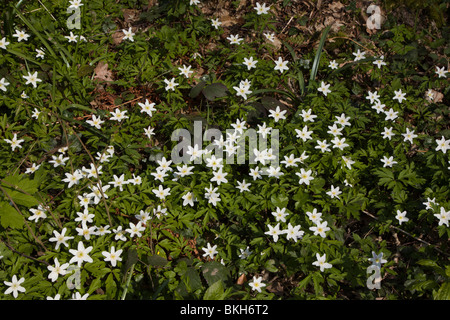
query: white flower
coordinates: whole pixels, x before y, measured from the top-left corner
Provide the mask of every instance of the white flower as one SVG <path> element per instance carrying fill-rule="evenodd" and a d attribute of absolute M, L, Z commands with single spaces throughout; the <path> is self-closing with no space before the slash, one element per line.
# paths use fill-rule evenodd
<path fill-rule="evenodd" d="M 251 185 L 251 183 L 247 183 L 246 184 L 245 179 L 241 182 L 237 181 L 238 186 L 236 188 L 240 190 L 241 193 L 245 191 L 251 191 L 247 188 Z"/>
<path fill-rule="evenodd" d="M 351 169 L 353 164 L 356 162 L 352 160 L 351 159 L 344 156 L 342 156 L 342 160 L 343 160 L 345 165 L 346 165 L 348 169 Z"/>
<path fill-rule="evenodd" d="M 256 7 L 253 8 L 256 10 L 256 11 L 258 15 L 265 14 L 267 14 L 270 9 L 270 6 L 268 7 L 267 8 L 265 3 L 264 2 L 261 6 L 258 1 L 257 3 L 256 1 Z"/>
<path fill-rule="evenodd" d="M 81 2 L 81 0 L 74 0 L 70 1 L 70 0 L 69 1 L 71 5 L 70 4 L 69 8 L 76 8 L 74 9 L 81 7 L 79 6 L 83 6 L 83 4 Z"/>
<path fill-rule="evenodd" d="M 413 139 L 419 136 L 414 133 L 415 130 L 410 131 L 409 128 L 406 128 L 406 133 L 403 133 L 402 136 L 404 136 L 404 141 L 408 141 L 412 144 L 413 143 Z"/>
<path fill-rule="evenodd" d="M 144 103 L 139 102 L 138 104 L 141 108 L 141 113 L 146 112 L 151 118 L 153 110 L 154 111 L 156 111 L 156 108 L 154 108 L 155 104 L 156 103 L 150 103 L 147 98 Z"/>
<path fill-rule="evenodd" d="M 36 163 L 33 163 L 31 167 L 26 169 L 25 173 L 30 173 L 30 174 L 35 172 L 35 171 L 39 169 L 40 165 L 36 165 Z"/>
<path fill-rule="evenodd" d="M 165 89 L 167 90 L 165 91 L 173 90 L 171 91 L 175 91 L 175 87 L 179 85 L 179 84 L 175 82 L 175 78 L 173 78 L 169 81 L 168 79 L 164 79 L 164 81 L 166 85 Z"/>
<path fill-rule="evenodd" d="M 326 262 L 326 254 L 323 254 L 323 256 L 321 256 L 317 253 L 316 252 L 316 257 L 317 261 L 313 262 L 312 264 L 319 267 L 321 272 L 325 271 L 324 270 L 332 267 L 332 265 Z"/>
<path fill-rule="evenodd" d="M 327 142 L 327 140 L 319 141 L 318 139 L 317 144 L 317 146 L 315 146 L 315 149 L 320 149 L 322 153 L 323 152 L 330 151 L 332 150 L 327 147 L 331 146 L 325 142 Z"/>
<path fill-rule="evenodd" d="M 385 111 L 386 119 L 385 117 L 386 122 L 388 120 L 395 120 L 398 116 L 398 112 L 393 110 L 391 107 L 388 111 Z"/>
<path fill-rule="evenodd" d="M 69 263 L 65 263 L 61 265 L 57 258 L 54 258 L 54 262 L 55 266 L 48 265 L 47 268 L 50 272 L 51 271 L 48 277 L 52 282 L 55 282 L 58 278 L 59 275 L 63 276 L 68 273 L 66 269 L 69 267 Z"/>
<path fill-rule="evenodd" d="M 275 212 L 271 212 L 271 214 L 275 217 L 276 221 L 279 221 L 286 222 L 286 218 L 289 214 L 290 213 L 286 212 L 286 208 L 281 208 L 277 207 Z"/>
<path fill-rule="evenodd" d="M 318 116 L 313 114 L 312 115 L 312 111 L 310 108 L 308 111 L 302 110 L 302 112 L 301 116 L 303 119 L 303 121 L 308 122 L 306 121 L 314 122 L 314 119 Z"/>
<path fill-rule="evenodd" d="M 70 249 L 69 252 L 74 256 L 70 259 L 69 264 L 71 264 L 76 261 L 79 267 L 81 266 L 83 262 L 87 262 L 89 263 L 93 262 L 93 259 L 88 255 L 91 250 L 92 252 L 93 247 L 91 246 L 85 248 L 82 242 L 80 241 L 79 240 L 77 249 Z"/>
<path fill-rule="evenodd" d="M 397 214 L 395 218 L 398 220 L 400 225 L 404 222 L 410 221 L 409 220 L 406 216 L 407 212 L 405 211 L 401 212 L 400 210 L 397 210 Z"/>
<path fill-rule="evenodd" d="M 156 196 L 157 197 L 162 200 L 165 200 L 166 196 L 170 195 L 170 189 L 169 187 L 165 189 L 164 189 L 162 185 L 159 185 L 158 189 L 153 189 L 152 191 Z"/>
<path fill-rule="evenodd" d="M 77 36 L 73 34 L 72 30 L 69 35 L 70 36 L 65 36 L 65 38 L 67 38 L 70 44 L 71 41 L 72 42 L 77 42 Z"/>
<path fill-rule="evenodd" d="M 21 42 L 22 40 L 27 41 L 27 40 L 30 35 L 29 35 L 23 31 L 19 30 L 15 30 L 15 34 L 13 34 L 13 38 L 14 37 L 18 38 L 18 42 Z"/>
<path fill-rule="evenodd" d="M 247 65 L 247 69 L 250 70 L 253 68 L 256 68 L 256 64 L 258 61 L 253 59 L 253 57 L 249 57 L 251 58 L 244 58 L 244 63 L 243 63 L 246 67 Z"/>
<path fill-rule="evenodd" d="M 438 214 L 434 214 L 435 217 L 439 219 L 439 226 L 443 225 L 444 223 L 448 228 L 449 224 L 450 216 L 450 211 L 445 211 L 444 207 L 440 207 L 440 213 Z"/>
<path fill-rule="evenodd" d="M 132 32 L 132 28 L 130 26 L 128 30 L 122 29 L 123 32 L 125 36 L 124 35 L 123 40 L 127 40 L 127 39 L 133 42 L 134 42 L 134 38 L 133 38 L 135 34 L 135 33 Z"/>
<path fill-rule="evenodd" d="M 115 120 L 120 122 L 125 119 L 130 118 L 124 114 L 127 113 L 127 110 L 122 111 L 117 108 L 113 111 L 115 112 L 111 112 L 109 113 L 113 116 L 109 118 L 111 119 L 109 120 Z"/>
<path fill-rule="evenodd" d="M 330 61 L 328 67 L 330 67 L 332 69 L 337 69 L 338 67 L 338 65 L 335 60 L 331 60 L 333 61 Z"/>
<path fill-rule="evenodd" d="M 5 37 L 4 36 L 1 40 L 0 38 L 0 48 L 1 48 L 6 50 L 6 46 L 10 44 L 11 43 L 7 41 Z"/>
<path fill-rule="evenodd" d="M 335 186 L 331 185 L 331 190 L 327 192 L 326 192 L 331 198 L 335 198 L 335 197 L 339 199 L 340 199 L 339 195 L 343 192 L 341 192 L 339 186 L 337 187 L 333 187 Z"/>
<path fill-rule="evenodd" d="M 218 27 L 223 23 L 221 22 L 220 22 L 218 18 L 214 19 L 211 19 L 211 23 L 214 28 L 216 29 L 220 28 Z"/>
<path fill-rule="evenodd" d="M 240 44 L 241 41 L 243 41 L 243 38 L 239 38 L 239 35 L 231 35 L 226 39 L 230 41 L 230 44 Z"/>
<path fill-rule="evenodd" d="M 207 243 L 207 247 L 203 247 L 202 249 L 205 253 L 204 252 L 203 257 L 209 256 L 212 259 L 214 259 L 214 255 L 218 253 L 216 249 L 217 247 L 217 245 L 211 246 L 211 244 L 209 243 Z"/>
<path fill-rule="evenodd" d="M 359 48 L 356 52 L 351 53 L 355 56 L 354 61 L 358 61 L 364 59 L 365 57 L 365 51 L 361 52 Z"/>
<path fill-rule="evenodd" d="M 260 172 L 258 165 L 256 168 L 251 168 L 250 171 L 249 175 L 254 178 L 253 179 L 253 180 L 260 179 L 262 178 L 261 174 L 261 170 Z"/>
<path fill-rule="evenodd" d="M 95 116 L 97 115 L 92 115 L 92 119 L 90 120 L 86 120 L 86 122 L 92 126 L 93 126 L 98 129 L 101 129 L 101 124 L 104 123 L 104 122 L 99 115 L 99 117 Z"/>
<path fill-rule="evenodd" d="M 262 277 L 258 277 L 254 276 L 252 282 L 249 282 L 250 287 L 255 291 L 261 292 L 261 288 L 265 287 L 267 285 L 263 283 L 262 282 Z"/>
<path fill-rule="evenodd" d="M 445 70 L 444 67 L 440 68 L 436 66 L 436 70 L 435 72 L 439 77 L 439 78 L 443 77 L 446 78 L 446 73 L 449 72 Z"/>
<path fill-rule="evenodd" d="M 395 164 L 397 164 L 397 163 L 393 158 L 393 156 L 389 157 L 389 158 L 385 156 L 382 157 L 384 158 L 380 160 L 384 163 L 383 167 L 391 167 Z"/>
<path fill-rule="evenodd" d="M 378 59 L 373 62 L 373 64 L 377 65 L 379 69 L 380 68 L 382 67 L 380 66 L 387 65 L 385 61 L 384 60 L 384 55 L 381 55 Z"/>
<path fill-rule="evenodd" d="M 333 126 L 328 126 L 329 131 L 326 132 L 333 135 L 333 136 L 337 136 L 342 135 L 342 133 L 343 127 L 338 128 L 336 123 L 334 123 Z"/>
<path fill-rule="evenodd" d="M 82 225 L 82 226 L 86 226 L 88 222 L 89 223 L 92 223 L 95 216 L 94 214 L 90 214 L 87 207 L 86 206 L 83 210 L 83 212 L 78 212 L 76 213 L 78 217 L 73 220 L 76 221 L 80 221 Z"/>
<path fill-rule="evenodd" d="M 326 97 L 327 95 L 327 94 L 331 92 L 330 88 L 329 90 L 330 84 L 326 84 L 323 80 L 321 83 L 321 86 L 317 89 L 318 91 L 323 93 Z"/>
<path fill-rule="evenodd" d="M 394 94 L 393 100 L 398 100 L 399 104 L 400 103 L 404 100 L 406 100 L 406 96 L 405 98 L 406 93 L 403 93 L 401 89 L 400 89 L 396 91 L 394 91 L 395 96 Z"/>
<path fill-rule="evenodd" d="M 368 91 L 368 96 L 367 94 L 366 99 L 370 100 L 370 103 L 373 104 L 380 101 L 380 99 L 379 101 L 380 96 L 377 91 L 371 92 L 372 91 Z"/>
<path fill-rule="evenodd" d="M 300 230 L 301 225 L 292 226 L 291 223 L 288 223 L 288 228 L 282 231 L 282 232 L 288 236 L 286 236 L 287 240 L 293 239 L 295 243 L 299 239 L 301 239 L 304 233 L 304 231 Z"/>
<path fill-rule="evenodd" d="M 26 290 L 25 288 L 20 285 L 26 280 L 23 277 L 18 280 L 16 275 L 13 275 L 12 280 L 11 282 L 5 281 L 4 280 L 4 284 L 8 286 L 9 288 L 5 290 L 4 294 L 10 294 L 12 291 L 12 293 L 15 299 L 16 297 L 17 299 L 19 291 L 21 292 L 25 292 Z"/>
<path fill-rule="evenodd" d="M 258 130 L 257 133 L 262 135 L 262 138 L 265 139 L 266 139 L 267 135 L 271 133 L 272 127 L 267 127 L 266 123 L 264 121 L 263 125 L 256 125 L 258 126 Z"/>
<path fill-rule="evenodd" d="M 375 101 L 375 104 L 370 107 L 375 110 L 376 110 L 377 114 L 382 113 L 380 112 L 384 112 L 384 110 L 385 104 L 382 104 L 381 101 Z"/>
<path fill-rule="evenodd" d="M 343 113 L 339 116 L 335 116 L 336 118 L 336 122 L 340 124 L 340 125 L 344 127 L 347 126 L 351 126 L 350 121 L 349 123 L 350 117 L 345 117 L 347 116 Z"/>
<path fill-rule="evenodd" d="M 247 95 L 252 93 L 253 92 L 249 90 L 250 87 L 241 83 L 237 88 L 237 86 L 233 86 L 233 89 L 237 91 L 236 95 L 239 96 L 240 96 L 245 100 L 247 99 Z"/>
<path fill-rule="evenodd" d="M 37 209 L 33 208 L 30 208 L 29 211 L 30 211 L 34 214 L 27 219 L 31 221 L 35 220 L 35 222 L 38 222 L 39 219 L 43 219 L 47 218 L 47 215 L 45 213 L 46 210 L 40 205 L 39 205 Z"/>
<path fill-rule="evenodd" d="M 113 267 L 115 267 L 117 263 L 117 261 L 122 261 L 122 259 L 120 256 L 123 250 L 122 249 L 115 251 L 115 247 L 113 245 L 110 252 L 106 251 L 103 251 L 102 254 L 105 258 L 104 261 L 109 261 Z"/>
<path fill-rule="evenodd" d="M 119 187 L 119 190 L 122 191 L 123 191 L 123 186 L 127 184 L 128 184 L 128 180 L 125 180 L 125 175 L 123 174 L 119 177 L 118 177 L 115 175 L 113 175 L 113 177 L 114 181 L 108 182 L 108 183 L 113 185 L 115 187 Z"/>
<path fill-rule="evenodd" d="M 151 136 L 155 135 L 154 131 L 155 129 L 149 126 L 150 127 L 144 128 L 144 134 L 149 138 L 147 139 L 151 139 Z"/>
<path fill-rule="evenodd" d="M 273 117 L 276 123 L 277 122 L 281 119 L 284 120 L 286 119 L 285 113 L 286 115 L 287 110 L 285 110 L 281 111 L 279 106 L 277 106 L 275 110 L 269 110 L 270 114 L 269 117 Z"/>
<path fill-rule="evenodd" d="M 346 138 L 338 139 L 340 138 L 336 137 L 331 141 L 333 144 L 333 148 L 340 148 L 338 149 L 343 150 L 344 148 L 349 146 L 346 142 L 345 144 Z"/>
<path fill-rule="evenodd" d="M 303 184 L 304 183 L 305 185 L 309 185 L 311 180 L 315 179 L 310 175 L 312 174 L 312 170 L 311 169 L 307 171 L 306 172 L 304 168 L 302 168 L 301 167 L 300 172 L 301 173 L 297 172 L 295 174 L 300 177 L 299 184 Z"/>
<path fill-rule="evenodd" d="M 322 220 L 321 215 L 322 217 L 322 213 L 320 212 L 315 208 L 311 211 L 306 212 L 307 215 L 310 220 L 315 224 L 320 223 Z"/>
<path fill-rule="evenodd" d="M 191 66 L 187 66 L 183 65 L 180 69 L 180 67 L 177 69 L 179 69 L 181 74 L 182 74 L 187 78 L 189 78 L 190 74 L 191 74 L 194 72 L 190 70 L 191 68 Z"/>
<path fill-rule="evenodd" d="M 222 168 L 217 169 L 219 170 L 213 172 L 214 177 L 209 180 L 212 182 L 216 181 L 219 186 L 222 183 L 227 183 L 228 181 L 225 177 L 229 174 L 225 172 L 222 172 Z"/>
<path fill-rule="evenodd" d="M 75 170 L 73 174 L 69 173 L 65 173 L 66 177 L 67 178 L 61 180 L 64 182 L 67 182 L 68 184 L 68 188 L 71 188 L 74 184 L 78 184 L 79 182 L 83 177 L 83 176 L 79 170 Z"/>
<path fill-rule="evenodd" d="M 278 222 L 275 227 L 273 227 L 270 225 L 268 225 L 269 231 L 265 232 L 265 234 L 271 235 L 273 238 L 274 242 L 277 242 L 280 234 L 282 234 L 282 233 L 279 228 L 280 228 L 280 226 Z"/>
<path fill-rule="evenodd" d="M 130 228 L 126 229 L 125 231 L 130 233 L 130 237 L 132 238 L 136 235 L 138 237 L 142 237 L 142 233 L 145 229 L 145 227 L 143 226 L 141 221 L 140 221 L 136 224 L 135 224 L 131 222 L 129 224 Z"/>
<path fill-rule="evenodd" d="M 268 33 L 264 33 L 264 35 L 266 38 L 268 40 L 272 42 L 274 42 L 275 38 L 275 36 L 272 32 L 272 34 Z"/>
<path fill-rule="evenodd" d="M 302 130 L 296 129 L 295 130 L 297 134 L 296 136 L 297 138 L 301 138 L 304 142 L 310 139 L 312 139 L 311 134 L 314 132 L 312 131 L 308 131 L 308 127 L 306 126 L 304 126 Z"/>
<path fill-rule="evenodd" d="M 383 252 L 381 252 L 378 256 L 373 250 L 372 253 L 372 258 L 367 259 L 372 262 L 372 265 L 378 266 L 380 269 L 382 264 L 387 262 L 387 260 L 383 259 Z"/>
<path fill-rule="evenodd" d="M 294 167 L 298 167 L 297 163 L 295 162 L 300 162 L 300 158 L 295 158 L 294 154 L 290 154 L 289 156 L 284 155 L 284 160 L 280 162 L 284 164 L 285 164 L 286 168 L 293 166 Z"/>
<path fill-rule="evenodd" d="M 394 129 L 391 126 L 390 128 L 384 127 L 384 131 L 382 133 L 384 139 L 388 138 L 390 141 L 392 137 L 393 136 L 395 135 L 392 130 Z"/>
<path fill-rule="evenodd" d="M 317 221 L 315 226 L 308 228 L 315 233 L 313 234 L 315 235 L 319 235 L 323 238 L 327 237 L 326 236 L 326 232 L 330 230 L 331 229 L 327 226 L 328 222 L 326 221 Z"/>
<path fill-rule="evenodd" d="M 5 92 L 7 91 L 6 86 L 8 86 L 10 83 L 7 82 L 5 78 L 2 78 L 0 81 L 0 90 L 4 91 Z"/>
<path fill-rule="evenodd" d="M 280 56 L 276 62 L 275 60 L 275 65 L 274 70 L 279 70 L 281 74 L 285 70 L 289 70 L 289 66 L 288 68 L 287 65 L 288 61 L 283 61 L 281 57 Z"/>
<path fill-rule="evenodd" d="M 17 139 L 17 135 L 15 132 L 14 135 L 12 139 L 4 139 L 4 141 L 10 144 L 11 144 L 12 151 L 16 150 L 14 149 L 17 148 L 22 148 L 22 146 L 20 144 L 25 140 L 21 139 Z"/>
<path fill-rule="evenodd" d="M 190 155 L 190 160 L 188 161 L 193 161 L 197 159 L 197 158 L 201 158 L 201 157 L 204 152 L 199 146 L 198 144 L 195 144 L 194 147 L 190 146 L 188 146 L 188 150 L 186 152 L 187 155 Z"/>
<path fill-rule="evenodd" d="M 450 148 L 450 139 L 446 141 L 443 135 L 442 138 L 440 140 L 436 139 L 437 146 L 435 150 L 437 151 L 441 151 L 445 154 Z"/>
<path fill-rule="evenodd" d="M 194 200 L 195 200 L 194 196 L 192 192 L 189 192 L 182 196 L 183 202 L 183 206 L 186 206 L 188 203 L 190 206 L 194 206 Z"/>

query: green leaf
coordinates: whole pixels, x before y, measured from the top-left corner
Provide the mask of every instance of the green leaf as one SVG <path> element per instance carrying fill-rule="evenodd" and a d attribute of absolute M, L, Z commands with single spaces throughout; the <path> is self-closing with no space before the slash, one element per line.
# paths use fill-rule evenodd
<path fill-rule="evenodd" d="M 316 54 L 311 71 L 310 77 L 310 81 L 314 81 L 316 77 L 319 65 L 320 59 L 325 42 L 326 38 L 331 27 L 331 24 L 324 29 L 324 30 L 316 52 Z"/>
<path fill-rule="evenodd" d="M 274 259 L 270 259 L 265 263 L 264 268 L 270 272 L 277 272 L 279 270 L 275 265 L 275 261 Z"/>
<path fill-rule="evenodd" d="M 11 191 L 7 193 L 9 194 L 9 195 L 16 204 L 25 206 L 29 208 L 35 206 L 37 206 L 41 203 L 36 198 L 30 195 L 28 195 L 18 191 Z"/>
<path fill-rule="evenodd" d="M 220 280 L 224 281 L 225 282 L 228 280 L 229 276 L 229 272 L 227 268 L 220 263 L 219 262 L 211 261 L 213 262 L 208 262 L 203 265 L 202 271 L 203 275 L 207 282 L 211 285 L 216 282 Z"/>
<path fill-rule="evenodd" d="M 0 202 L 0 221 L 1 225 L 5 228 L 21 229 L 23 227 L 24 223 L 24 218 L 17 212 L 18 211 L 6 202 L 2 201 L 4 202 Z"/>
<path fill-rule="evenodd" d="M 450 282 L 444 282 L 441 286 L 436 294 L 433 298 L 435 299 L 433 300 L 450 300 Z"/>
<path fill-rule="evenodd" d="M 277 196 L 276 195 L 272 195 L 271 198 L 271 202 L 272 202 L 274 206 L 281 208 L 285 208 L 287 205 L 289 201 L 289 199 L 286 195 L 282 194 L 281 194 Z"/>
<path fill-rule="evenodd" d="M 168 260 L 163 257 L 162 257 L 158 255 L 154 255 L 152 256 L 148 256 L 147 259 L 148 263 L 153 266 L 157 266 L 161 267 L 166 266 L 169 262 Z"/>
<path fill-rule="evenodd" d="M 224 289 L 223 282 L 220 280 L 218 280 L 209 287 L 206 291 L 203 297 L 203 300 L 222 300 L 224 295 Z"/>
<path fill-rule="evenodd" d="M 189 94 L 190 97 L 192 98 L 196 98 L 202 91 L 202 90 L 206 84 L 206 82 L 204 81 L 200 81 L 196 86 L 192 88 Z"/>
<path fill-rule="evenodd" d="M 216 98 L 218 98 L 226 96 L 228 91 L 227 87 L 224 84 L 220 83 L 214 83 L 205 87 L 202 91 L 206 99 L 212 101 Z"/>

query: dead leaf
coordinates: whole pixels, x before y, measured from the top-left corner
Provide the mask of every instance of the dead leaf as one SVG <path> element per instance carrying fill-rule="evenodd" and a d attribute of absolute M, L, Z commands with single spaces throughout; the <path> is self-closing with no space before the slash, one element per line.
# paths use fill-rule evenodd
<path fill-rule="evenodd" d="M 102 81 L 110 82 L 114 81 L 112 72 L 108 69 L 108 63 L 106 62 L 100 61 L 94 70 L 94 75 L 93 79 L 96 79 Z"/>
<path fill-rule="evenodd" d="M 244 274 L 243 274 L 238 278 L 237 283 L 239 285 L 244 285 L 247 281 L 246 275 Z"/>

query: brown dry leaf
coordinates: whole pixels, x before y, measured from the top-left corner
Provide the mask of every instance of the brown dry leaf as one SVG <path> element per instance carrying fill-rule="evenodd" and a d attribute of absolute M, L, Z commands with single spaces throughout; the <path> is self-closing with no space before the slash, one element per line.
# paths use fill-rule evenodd
<path fill-rule="evenodd" d="M 139 20 L 139 11 L 134 9 L 124 9 L 122 10 L 124 18 L 124 19 L 126 23 L 131 23 L 135 22 Z"/>
<path fill-rule="evenodd" d="M 102 81 L 110 82 L 114 81 L 112 72 L 108 69 L 108 63 L 101 61 L 100 61 L 94 70 L 94 75 L 93 79 L 96 79 Z"/>
<path fill-rule="evenodd" d="M 242 274 L 238 279 L 236 283 L 239 285 L 244 285 L 247 281 L 246 275 L 244 274 Z"/>
<path fill-rule="evenodd" d="M 444 95 L 441 93 L 432 89 L 430 89 L 432 95 L 432 99 L 430 99 L 427 95 L 427 100 L 435 103 L 439 103 L 443 101 L 443 99 Z"/>
<path fill-rule="evenodd" d="M 120 43 L 124 40 L 122 39 L 126 36 L 125 35 L 122 30 L 118 31 L 117 31 L 112 34 L 112 38 L 115 45 L 121 44 Z"/>

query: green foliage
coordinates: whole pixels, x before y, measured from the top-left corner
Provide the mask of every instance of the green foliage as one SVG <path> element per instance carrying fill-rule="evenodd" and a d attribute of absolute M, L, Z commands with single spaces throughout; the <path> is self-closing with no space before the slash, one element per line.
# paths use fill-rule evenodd
<path fill-rule="evenodd" d="M 10 84 L 0 91 L 0 235 L 0 299 L 15 299 L 14 295 L 5 292 L 14 276 L 25 279 L 17 299 L 44 299 L 48 297 L 102 299 L 205 299 L 450 299 L 450 267 L 448 263 L 449 171 L 449 81 L 437 71 L 448 65 L 448 39 L 436 39 L 401 23 L 369 37 L 365 43 L 340 39 L 339 46 L 328 41 L 333 29 L 326 26 L 318 36 L 317 46 L 301 54 L 296 45 L 304 41 L 270 41 L 270 34 L 282 31 L 273 10 L 259 16 L 253 8 L 246 11 L 239 35 L 227 27 L 213 27 L 211 17 L 187 0 L 161 1 L 147 9 L 148 1 L 102 1 L 85 2 L 81 8 L 81 29 L 67 29 L 67 4 L 63 1 L 24 2 L 15 8 L 12 3 L 0 3 L 3 21 L 0 37 L 10 42 L 0 54 L 0 78 Z M 175 163 L 177 146 L 216 150 L 209 130 L 220 130 L 223 139 L 240 148 L 216 166 L 207 154 L 186 163 Z M 375 253 L 387 261 L 380 263 L 381 289 L 367 288 L 368 268 Z M 88 248 L 87 259 L 77 262 L 75 251 L 81 244 Z M 23 30 L 31 35 L 27 41 L 17 41 L 16 30 Z M 34 86 L 23 77 L 35 73 L 40 81 Z M 258 131 L 270 127 L 265 147 Z M 66 272 L 52 273 L 51 269 L 59 263 Z M 372 93 L 378 94 L 379 106 L 369 100 Z M 287 69 L 276 69 L 279 59 L 286 63 Z M 233 45 L 229 36 L 237 35 L 241 42 Z M 356 60 L 356 51 L 364 51 L 365 57 Z M 333 60 L 339 62 L 336 70 L 330 67 Z M 407 222 L 397 214 L 406 211 Z M 257 61 L 254 68 L 247 61 L 251 58 Z M 130 27 L 134 35 L 124 38 Z M 69 41 L 71 31 L 78 41 Z M 434 8 L 437 2 L 419 9 Z M 393 98 L 404 93 L 406 100 Z M 259 163 L 252 160 L 260 151 Z M 389 120 L 389 110 L 397 113 Z M 184 141 L 176 133 L 186 133 Z M 283 1 L 283 8 L 294 4 Z M 58 240 L 61 234 L 71 238 Z M 301 36 L 293 29 L 291 36 Z"/>

